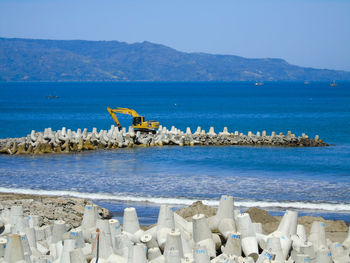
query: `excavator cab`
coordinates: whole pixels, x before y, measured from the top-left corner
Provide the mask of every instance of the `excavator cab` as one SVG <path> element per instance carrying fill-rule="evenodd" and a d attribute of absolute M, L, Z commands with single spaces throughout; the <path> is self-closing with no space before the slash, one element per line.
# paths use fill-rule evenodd
<path fill-rule="evenodd" d="M 144 117 L 133 117 L 133 121 L 132 124 L 133 126 L 137 126 L 140 125 L 143 121 L 144 123 Z"/>
<path fill-rule="evenodd" d="M 132 127 L 133 127 L 135 131 L 156 133 L 156 129 L 160 128 L 159 127 L 159 122 L 155 121 L 145 121 L 145 117 L 141 116 L 134 110 L 126 108 L 120 108 L 112 109 L 109 107 L 106 108 L 119 129 L 121 129 L 121 125 L 116 115 L 116 113 L 120 113 L 125 114 L 132 115 L 133 118 L 132 123 Z"/>

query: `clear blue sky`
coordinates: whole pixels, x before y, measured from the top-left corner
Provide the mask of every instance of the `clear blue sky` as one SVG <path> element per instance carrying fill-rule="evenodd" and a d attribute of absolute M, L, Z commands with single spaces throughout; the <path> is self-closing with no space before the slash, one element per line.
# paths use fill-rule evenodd
<path fill-rule="evenodd" d="M 166 45 L 182 51 L 191 51 L 224 54 L 231 54 L 253 58 L 275 57 L 287 59 L 288 63 L 319 68 L 341 69 L 350 71 L 350 0 L 188 0 L 52 0 L 0 0 L 0 37 L 12 37 L 58 39 L 115 40 L 129 42 L 136 42 L 149 41 Z"/>

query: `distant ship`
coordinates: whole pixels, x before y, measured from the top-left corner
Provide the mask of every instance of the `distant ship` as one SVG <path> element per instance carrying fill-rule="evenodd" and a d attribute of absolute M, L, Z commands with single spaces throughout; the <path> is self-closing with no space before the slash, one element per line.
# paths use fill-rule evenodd
<path fill-rule="evenodd" d="M 48 99 L 56 99 L 60 97 L 53 95 L 49 95 L 45 97 Z"/>
<path fill-rule="evenodd" d="M 305 81 L 304 83 L 305 85 L 309 85 L 311 83 L 309 81 Z"/>
<path fill-rule="evenodd" d="M 335 87 L 339 85 L 335 82 L 335 80 L 333 80 L 333 82 L 330 83 L 330 84 L 331 87 Z"/>
<path fill-rule="evenodd" d="M 265 84 L 262 82 L 255 82 L 255 86 L 261 86 Z"/>

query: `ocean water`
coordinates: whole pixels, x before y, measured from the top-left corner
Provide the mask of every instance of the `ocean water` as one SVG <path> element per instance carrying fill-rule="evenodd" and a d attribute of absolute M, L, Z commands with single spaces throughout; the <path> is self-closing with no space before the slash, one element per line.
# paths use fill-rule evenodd
<path fill-rule="evenodd" d="M 259 86 L 246 82 L 220 83 L 211 82 L 201 83 L 131 82 L 117 83 L 0 83 L 0 138 L 25 136 L 32 130 L 41 131 L 48 126 L 55 130 L 64 126 L 71 129 L 88 128 L 108 129 L 113 123 L 105 107 L 130 107 L 150 119 L 158 120 L 162 125 L 169 128 L 173 125 L 183 130 L 190 126 L 192 132 L 199 126 L 207 130 L 213 125 L 218 133 L 226 125 L 231 132 L 237 130 L 245 133 L 266 130 L 269 134 L 273 131 L 286 133 L 290 130 L 298 136 L 304 132 L 313 138 L 316 134 L 333 146 L 318 148 L 249 147 L 243 146 L 207 147 L 160 147 L 123 149 L 62 155 L 54 154 L 39 156 L 16 156 L 0 155 L 0 192 L 39 193 L 53 195 L 60 194 L 90 198 L 114 212 L 116 217 L 120 218 L 125 207 L 136 206 L 142 224 L 155 222 L 160 204 L 166 203 L 178 207 L 188 205 L 197 199 L 211 205 L 217 205 L 221 194 L 234 195 L 236 206 L 242 209 L 256 205 L 277 214 L 286 209 L 294 209 L 303 214 L 321 215 L 326 218 L 350 220 L 350 83 L 340 83 L 338 87 L 330 87 L 328 83 L 311 83 L 307 85 L 295 82 L 272 82 Z M 128 126 L 131 122 L 131 116 L 120 115 L 121 124 Z M 47 99 L 46 95 L 56 95 L 58 99 Z"/>

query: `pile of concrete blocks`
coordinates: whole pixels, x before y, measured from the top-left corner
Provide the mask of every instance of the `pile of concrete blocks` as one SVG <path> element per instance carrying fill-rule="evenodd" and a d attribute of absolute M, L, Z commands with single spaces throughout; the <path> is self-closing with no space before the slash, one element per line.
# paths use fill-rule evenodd
<path fill-rule="evenodd" d="M 268 235 L 262 234 L 262 225 L 258 223 L 252 223 L 250 216 L 234 208 L 233 196 L 222 196 L 219 205 L 216 215 L 208 218 L 201 214 L 194 215 L 191 222 L 187 221 L 165 204 L 160 207 L 157 224 L 144 231 L 140 226 L 136 209 L 131 207 L 124 210 L 122 227 L 117 219 L 111 219 L 107 220 L 99 218 L 96 205 L 86 205 L 81 226 L 67 230 L 67 224 L 61 220 L 55 221 L 50 225 L 40 226 L 40 216 L 32 216 L 24 217 L 22 206 L 13 206 L 8 210 L 3 210 L 0 219 L 0 262 L 12 263 L 16 262 L 49 263 L 83 263 L 87 262 L 112 263 L 182 263 L 186 262 L 209 263 L 264 263 L 271 262 L 278 263 L 291 262 L 300 263 L 304 262 L 323 263 L 345 263 L 350 262 L 350 231 L 348 238 L 342 243 L 333 243 L 326 237 L 324 224 L 320 222 L 314 222 L 308 237 L 303 226 L 298 224 L 298 214 L 294 211 L 286 211 L 276 231 Z"/>
<path fill-rule="evenodd" d="M 166 127 L 160 126 L 156 133 L 142 133 L 139 131 L 135 132 L 133 128 L 129 126 L 128 131 L 124 127 L 120 130 L 116 127 L 113 124 L 109 130 L 98 130 L 94 127 L 90 133 L 87 129 L 73 131 L 64 127 L 60 130 L 54 131 L 50 128 L 46 128 L 43 132 L 37 132 L 33 130 L 26 137 L 16 138 L 0 139 L 0 153 L 11 154 L 31 154 L 60 153 L 79 152 L 88 150 L 103 149 L 112 149 L 141 146 L 154 146 L 175 145 L 179 146 L 210 145 L 255 145 L 299 147 L 316 147 L 329 145 L 321 141 L 317 135 L 311 140 L 304 132 L 301 137 L 297 137 L 289 131 L 285 136 L 282 132 L 278 135 L 273 131 L 270 136 L 264 131 L 254 134 L 250 131 L 245 135 L 236 131 L 231 134 L 225 126 L 222 132 L 216 133 L 214 127 L 210 127 L 209 132 L 207 132 L 200 127 L 192 134 L 191 130 L 188 126 L 185 133 L 173 125 L 169 131 Z"/>

